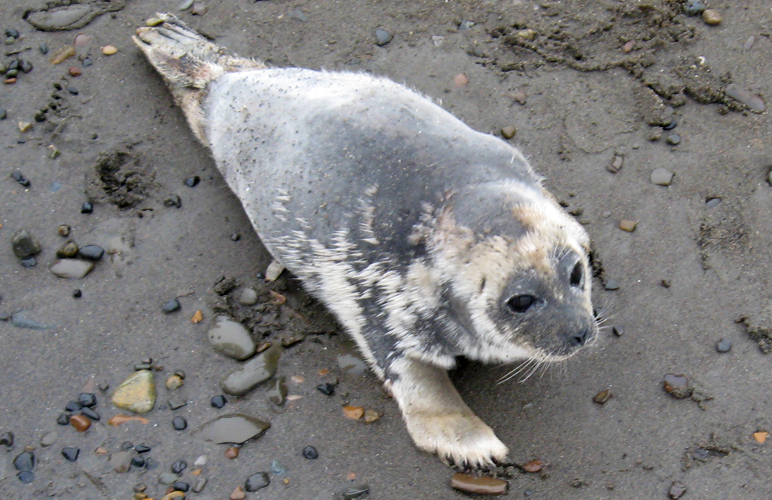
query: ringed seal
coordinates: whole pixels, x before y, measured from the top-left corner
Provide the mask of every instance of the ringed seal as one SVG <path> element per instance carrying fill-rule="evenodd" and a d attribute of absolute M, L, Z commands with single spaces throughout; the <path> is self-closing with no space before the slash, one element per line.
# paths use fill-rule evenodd
<path fill-rule="evenodd" d="M 170 14 L 160 14 L 163 24 L 138 29 L 134 41 L 166 82 L 197 138 L 210 150 L 223 177 L 242 202 L 247 215 L 272 256 L 301 280 L 305 288 L 332 310 L 399 405 L 409 433 L 418 447 L 459 465 L 486 466 L 504 459 L 509 451 L 489 427 L 468 408 L 446 375 L 458 356 L 491 363 L 563 361 L 597 335 L 591 300 L 591 278 L 588 259 L 589 239 L 585 230 L 554 201 L 520 151 L 494 136 L 476 132 L 424 96 L 389 80 L 364 74 L 269 67 L 259 62 L 227 54 Z"/>

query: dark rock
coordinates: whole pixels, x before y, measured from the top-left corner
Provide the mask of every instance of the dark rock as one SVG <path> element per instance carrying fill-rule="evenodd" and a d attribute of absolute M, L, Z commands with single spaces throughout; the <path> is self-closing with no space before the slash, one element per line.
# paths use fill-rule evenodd
<path fill-rule="evenodd" d="M 9 448 L 12 448 L 14 444 L 14 433 L 10 431 L 8 431 L 0 435 L 0 445 L 3 445 Z"/>
<path fill-rule="evenodd" d="M 312 446 L 306 446 L 303 450 L 302 452 L 304 457 L 308 459 L 317 459 L 319 455 L 317 450 Z"/>
<path fill-rule="evenodd" d="M 25 484 L 31 484 L 34 480 L 34 473 L 31 471 L 22 471 L 18 473 L 18 477 L 21 482 Z"/>
<path fill-rule="evenodd" d="M 66 413 L 61 413 L 57 418 L 57 424 L 60 425 L 64 426 L 69 425 L 69 415 Z"/>
<path fill-rule="evenodd" d="M 21 259 L 27 259 L 41 252 L 42 249 L 38 241 L 33 237 L 32 237 L 28 231 L 21 229 L 14 234 L 12 238 L 12 248 L 15 255 Z"/>
<path fill-rule="evenodd" d="M 680 135 L 676 133 L 673 133 L 667 136 L 666 142 L 670 145 L 674 146 L 680 144 L 681 140 L 681 139 Z"/>
<path fill-rule="evenodd" d="M 131 460 L 131 465 L 134 467 L 140 468 L 144 468 L 146 464 L 146 459 L 142 456 L 133 456 Z"/>
<path fill-rule="evenodd" d="M 128 441 L 123 441 L 125 442 L 121 443 L 120 449 L 124 451 L 126 451 L 134 449 L 134 445 L 132 442 Z"/>
<path fill-rule="evenodd" d="M 105 252 L 104 248 L 100 246 L 96 245 L 88 245 L 80 248 L 79 253 L 80 257 L 86 260 L 95 261 L 101 260 Z"/>
<path fill-rule="evenodd" d="M 192 188 L 199 184 L 200 180 L 201 180 L 199 176 L 192 176 L 194 177 L 190 177 L 185 180 L 185 185 L 191 188 Z"/>
<path fill-rule="evenodd" d="M 178 299 L 174 299 L 170 300 L 163 305 L 162 310 L 165 314 L 169 314 L 173 312 L 177 311 L 181 309 L 181 305 Z"/>
<path fill-rule="evenodd" d="M 149 446 L 142 444 L 135 446 L 135 451 L 138 453 L 142 454 L 151 451 L 151 449 Z"/>
<path fill-rule="evenodd" d="M 96 395 L 92 393 L 81 393 L 78 397 L 78 402 L 81 406 L 91 408 L 97 405 Z"/>
<path fill-rule="evenodd" d="M 75 462 L 77 460 L 80 451 L 79 448 L 73 447 L 66 447 L 62 449 L 62 454 L 64 458 L 71 462 Z"/>
<path fill-rule="evenodd" d="M 183 460 L 181 460 L 173 463 L 171 467 L 171 471 L 176 474 L 179 474 L 183 472 L 187 467 L 187 462 Z"/>
<path fill-rule="evenodd" d="M 316 388 L 323 394 L 328 396 L 332 396 L 334 394 L 335 390 L 335 386 L 329 383 L 321 383 L 323 384 L 319 384 Z"/>
<path fill-rule="evenodd" d="M 383 46 L 389 43 L 393 38 L 393 34 L 388 31 L 384 29 L 379 28 L 375 30 L 376 44 L 379 46 Z"/>
<path fill-rule="evenodd" d="M 187 482 L 181 481 L 176 481 L 176 482 L 172 484 L 172 488 L 177 491 L 185 492 L 189 492 L 190 486 Z"/>
<path fill-rule="evenodd" d="M 227 402 L 227 399 L 222 395 L 217 395 L 213 397 L 212 397 L 210 403 L 211 401 L 211 406 L 218 409 L 223 408 Z"/>
<path fill-rule="evenodd" d="M 100 419 L 100 415 L 94 410 L 90 408 L 86 407 L 82 408 L 81 407 L 80 413 L 88 418 L 93 421 L 99 421 Z"/>
<path fill-rule="evenodd" d="M 14 467 L 19 471 L 30 471 L 34 469 L 36 461 L 34 454 L 30 452 L 24 452 L 15 457 L 13 463 Z"/>
<path fill-rule="evenodd" d="M 82 291 L 79 289 L 75 289 L 72 294 L 74 298 L 81 298 L 82 296 Z"/>
<path fill-rule="evenodd" d="M 620 325 L 615 325 L 611 328 L 615 336 L 620 337 L 624 334 L 624 327 Z"/>
<path fill-rule="evenodd" d="M 617 281 L 613 280 L 614 279 L 610 279 L 605 282 L 604 287 L 607 290 L 611 291 L 618 290 L 620 286 Z"/>
<path fill-rule="evenodd" d="M 184 418 L 180 416 L 177 416 L 172 420 L 172 424 L 174 429 L 179 431 L 183 430 L 187 428 L 187 422 Z"/>
<path fill-rule="evenodd" d="M 267 473 L 263 472 L 258 472 L 248 477 L 245 483 L 244 489 L 248 492 L 254 492 L 270 485 L 270 479 Z"/>
<path fill-rule="evenodd" d="M 93 205 L 92 203 L 87 201 L 82 204 L 81 209 L 81 213 L 86 214 L 91 214 L 93 211 Z"/>
<path fill-rule="evenodd" d="M 29 180 L 24 177 L 19 171 L 15 171 L 11 173 L 11 177 L 21 185 L 24 187 L 30 187 L 31 184 Z"/>
<path fill-rule="evenodd" d="M 65 409 L 65 411 L 72 412 L 78 412 L 82 407 L 82 406 L 79 402 L 75 401 L 70 401 L 66 404 Z"/>

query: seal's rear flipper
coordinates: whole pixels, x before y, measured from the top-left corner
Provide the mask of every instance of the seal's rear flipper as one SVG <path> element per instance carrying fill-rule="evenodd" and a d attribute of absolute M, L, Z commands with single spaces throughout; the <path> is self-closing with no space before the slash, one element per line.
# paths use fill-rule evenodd
<path fill-rule="evenodd" d="M 149 61 L 163 77 L 170 89 L 178 105 L 182 108 L 191 127 L 200 141 L 208 146 L 204 131 L 204 116 L 201 107 L 201 102 L 204 95 L 203 91 L 211 81 L 228 72 L 262 69 L 266 66 L 257 61 L 227 54 L 223 48 L 209 41 L 189 27 L 175 16 L 167 13 L 157 15 L 163 21 L 157 26 L 139 28 L 133 39 Z"/>

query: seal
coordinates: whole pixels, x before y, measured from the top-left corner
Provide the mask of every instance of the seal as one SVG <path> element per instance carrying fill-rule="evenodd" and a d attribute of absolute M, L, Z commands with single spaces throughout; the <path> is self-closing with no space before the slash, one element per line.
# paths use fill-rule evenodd
<path fill-rule="evenodd" d="M 484 467 L 505 459 L 508 449 L 462 399 L 447 376 L 459 356 L 488 363 L 526 362 L 529 368 L 566 359 L 596 336 L 598 327 L 592 310 L 588 234 L 544 188 L 522 153 L 497 137 L 474 131 L 426 97 L 389 80 L 364 74 L 269 67 L 260 62 L 231 55 L 169 14 L 159 14 L 160 25 L 139 28 L 133 40 L 166 82 L 197 138 L 208 148 L 225 180 L 241 201 L 249 219 L 272 256 L 301 280 L 305 288 L 334 313 L 398 404 L 415 445 L 456 465 Z"/>

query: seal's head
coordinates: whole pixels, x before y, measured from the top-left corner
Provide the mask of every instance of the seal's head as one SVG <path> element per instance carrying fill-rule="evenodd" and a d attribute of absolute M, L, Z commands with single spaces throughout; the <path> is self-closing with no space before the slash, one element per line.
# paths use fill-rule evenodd
<path fill-rule="evenodd" d="M 436 261 L 448 277 L 452 314 L 469 334 L 461 347 L 466 357 L 491 362 L 507 362 L 522 359 L 561 361 L 595 338 L 598 329 L 591 301 L 591 273 L 589 265 L 589 238 L 584 229 L 541 189 L 514 182 L 481 185 L 453 196 L 438 219 L 432 249 Z"/>

